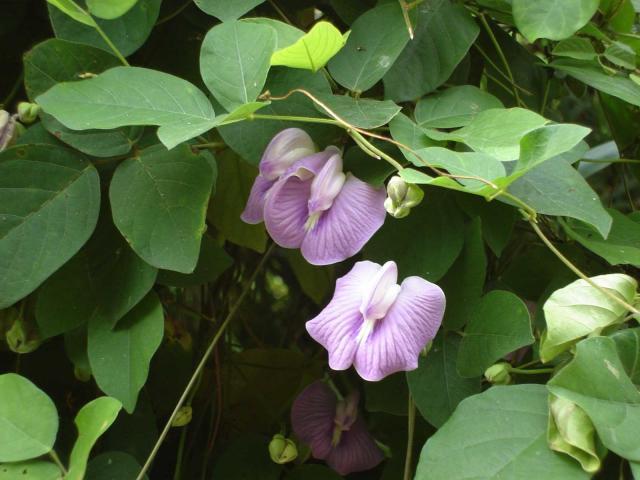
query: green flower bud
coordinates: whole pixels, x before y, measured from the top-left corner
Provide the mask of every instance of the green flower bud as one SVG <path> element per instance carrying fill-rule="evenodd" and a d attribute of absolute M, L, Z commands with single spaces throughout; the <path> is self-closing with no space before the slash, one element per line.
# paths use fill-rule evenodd
<path fill-rule="evenodd" d="M 292 440 L 285 437 L 281 434 L 275 434 L 268 446 L 270 456 L 273 462 L 280 464 L 288 463 L 294 460 L 298 455 L 296 444 Z"/>
<path fill-rule="evenodd" d="M 511 369 L 511 365 L 505 362 L 501 362 L 491 366 L 485 371 L 484 376 L 490 383 L 498 385 L 507 385 L 512 382 L 512 378 L 510 374 Z"/>
<path fill-rule="evenodd" d="M 37 118 L 40 109 L 39 105 L 33 103 L 25 102 L 20 102 L 17 107 L 18 117 L 20 121 L 26 124 L 33 123 Z"/>
<path fill-rule="evenodd" d="M 191 422 L 193 413 L 191 406 L 184 406 L 180 408 L 176 417 L 172 423 L 172 427 L 182 427 L 187 425 Z"/>
<path fill-rule="evenodd" d="M 12 116 L 7 112 L 3 110 L 0 110 L 0 152 L 6 148 L 15 140 L 16 136 L 16 123 L 15 116 Z"/>
<path fill-rule="evenodd" d="M 85 383 L 89 381 L 90 381 L 92 374 L 91 370 L 80 366 L 75 366 L 74 369 L 74 376 L 77 380 Z"/>
<path fill-rule="evenodd" d="M 424 194 L 423 190 L 418 186 L 414 184 L 408 184 L 400 176 L 394 176 L 389 181 L 387 185 L 387 198 L 384 203 L 385 208 L 388 213 L 396 218 L 405 218 L 409 213 L 411 208 L 416 206 L 422 201 Z"/>
<path fill-rule="evenodd" d="M 7 344 L 12 352 L 22 354 L 29 353 L 37 349 L 42 342 L 37 329 L 23 318 L 16 316 L 15 320 L 10 329 L 6 332 L 5 337 Z"/>

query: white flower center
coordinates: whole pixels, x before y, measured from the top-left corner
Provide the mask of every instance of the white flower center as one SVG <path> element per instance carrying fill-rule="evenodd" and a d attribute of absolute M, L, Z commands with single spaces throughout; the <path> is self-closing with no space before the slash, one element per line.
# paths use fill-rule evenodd
<path fill-rule="evenodd" d="M 336 153 L 331 157 L 314 178 L 311 184 L 310 195 L 308 202 L 308 208 L 309 216 L 304 228 L 308 231 L 314 228 L 322 213 L 330 208 L 341 190 L 346 180 L 346 176 L 343 172 L 343 163 L 340 154 Z"/>
<path fill-rule="evenodd" d="M 397 283 L 397 265 L 392 261 L 387 261 L 371 280 L 365 289 L 361 304 L 359 310 L 363 317 L 363 323 L 356 339 L 360 343 L 364 343 L 373 331 L 377 321 L 385 317 L 385 316 L 395 301 L 400 292 L 401 288 Z"/>

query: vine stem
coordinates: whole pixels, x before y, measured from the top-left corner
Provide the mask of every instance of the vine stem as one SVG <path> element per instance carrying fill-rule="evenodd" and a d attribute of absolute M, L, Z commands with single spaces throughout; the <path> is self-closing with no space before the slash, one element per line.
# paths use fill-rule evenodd
<path fill-rule="evenodd" d="M 524 214 L 525 217 L 533 229 L 534 231 L 543 242 L 562 262 L 580 278 L 585 281 L 591 286 L 612 300 L 626 309 L 636 314 L 640 314 L 639 310 L 614 294 L 596 284 L 593 280 L 588 277 L 556 248 L 546 235 L 544 234 L 535 221 L 532 220 L 528 215 Z"/>
<path fill-rule="evenodd" d="M 407 416 L 408 420 L 407 447 L 405 459 L 404 475 L 403 480 L 411 480 L 412 475 L 412 462 L 414 438 L 416 411 L 415 402 L 410 392 L 408 398 L 408 414 Z"/>
<path fill-rule="evenodd" d="M 59 457 L 54 449 L 51 449 L 48 454 L 53 461 L 63 474 L 65 477 L 68 473 L 67 469 L 64 466 Z"/>
<path fill-rule="evenodd" d="M 247 282 L 245 287 L 236 301 L 231 308 L 227 316 L 212 339 L 207 349 L 192 375 L 187 385 L 181 395 L 173 411 L 148 457 L 144 465 L 135 480 L 142 480 L 149 469 L 181 408 L 184 404 L 191 390 L 197 382 L 207 362 L 214 350 L 218 342 L 233 319 L 244 299 L 248 293 L 258 274 L 262 269 L 275 248 L 273 243 L 265 253 Z"/>
<path fill-rule="evenodd" d="M 126 59 L 115 45 L 98 24 L 96 21 L 94 27 L 99 34 L 105 42 L 124 66 L 131 66 Z"/>
<path fill-rule="evenodd" d="M 523 369 L 515 367 L 511 367 L 508 371 L 518 374 L 525 374 L 529 375 L 542 374 L 553 373 L 554 369 L 552 368 L 530 369 Z"/>

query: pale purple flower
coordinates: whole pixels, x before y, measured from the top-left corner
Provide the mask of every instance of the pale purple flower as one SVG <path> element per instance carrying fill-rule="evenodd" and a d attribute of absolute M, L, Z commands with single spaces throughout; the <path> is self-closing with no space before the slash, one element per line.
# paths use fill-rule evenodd
<path fill-rule="evenodd" d="M 300 248 L 303 256 L 310 264 L 325 265 L 342 261 L 356 254 L 382 225 L 386 214 L 384 206 L 385 187 L 375 188 L 343 171 L 342 157 L 337 147 L 329 147 L 324 151 L 304 158 L 295 163 L 269 190 L 264 206 L 264 219 L 267 230 L 276 243 L 287 248 Z"/>
<path fill-rule="evenodd" d="M 339 401 L 333 391 L 324 382 L 318 381 L 308 386 L 294 401 L 291 412 L 292 428 L 297 437 L 310 446 L 313 457 L 325 461 L 333 469 L 341 475 L 346 475 L 353 472 L 368 470 L 376 466 L 383 460 L 384 456 L 366 427 L 366 423 L 358 413 L 358 394 L 354 393 Z"/>
<path fill-rule="evenodd" d="M 259 165 L 259 174 L 254 183 L 245 209 L 241 216 L 242 220 L 248 223 L 255 224 L 263 222 L 263 212 L 265 196 L 274 183 L 297 161 L 316 152 L 316 148 L 311 138 L 305 131 L 298 128 L 290 128 L 281 131 L 271 140 L 264 152 Z"/>
<path fill-rule="evenodd" d="M 397 281 L 397 267 L 394 261 L 386 262 L 383 266 L 369 261 L 356 262 L 349 273 L 337 280 L 333 298 L 320 314 L 305 324 L 311 337 L 328 350 L 330 368 L 343 371 L 353 365 L 360 376 L 367 381 L 377 381 L 395 372 L 417 369 L 419 355 L 424 348 L 435 336 L 443 318 L 445 307 L 445 295 L 438 286 L 417 276 L 408 277 L 399 285 Z"/>

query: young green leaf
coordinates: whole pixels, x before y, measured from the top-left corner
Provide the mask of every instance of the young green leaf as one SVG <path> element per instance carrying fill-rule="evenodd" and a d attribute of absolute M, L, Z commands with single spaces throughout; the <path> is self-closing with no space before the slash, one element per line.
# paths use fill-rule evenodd
<path fill-rule="evenodd" d="M 75 420 L 75 424 L 78 431 L 78 437 L 75 443 L 70 456 L 69 470 L 65 478 L 69 480 L 80 480 L 84 479 L 90 452 L 100 436 L 102 436 L 115 420 L 123 405 L 116 399 L 109 397 L 100 397 L 85 405 L 77 414 Z"/>
<path fill-rule="evenodd" d="M 96 23 L 89 13 L 81 7 L 73 0 L 47 0 L 48 3 L 54 6 L 74 20 L 90 27 L 95 27 Z"/>
<path fill-rule="evenodd" d="M 41 456 L 52 450 L 58 430 L 58 413 L 52 400 L 41 390 L 28 379 L 17 374 L 7 373 L 0 376 L 0 430 L 0 462 L 16 462 Z"/>
<path fill-rule="evenodd" d="M 591 18 L 597 11 L 599 4 L 599 0 L 538 0 L 534 1 L 526 0 L 513 0 L 513 14 L 516 25 L 522 33 L 531 43 L 537 39 L 542 38 L 554 40 L 561 40 L 569 37 L 589 22 Z"/>
<path fill-rule="evenodd" d="M 563 40 L 556 44 L 551 53 L 556 56 L 565 57 L 581 60 L 596 60 L 597 54 L 591 42 L 588 38 L 578 37 L 573 37 Z"/>
<path fill-rule="evenodd" d="M 313 26 L 311 30 L 293 44 L 281 49 L 275 51 L 271 57 L 271 65 L 279 65 L 294 68 L 298 68 L 316 71 L 325 66 L 334 55 L 343 48 L 346 42 L 346 36 L 343 36 L 337 28 L 330 23 L 325 21 L 320 21 Z"/>

